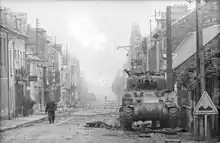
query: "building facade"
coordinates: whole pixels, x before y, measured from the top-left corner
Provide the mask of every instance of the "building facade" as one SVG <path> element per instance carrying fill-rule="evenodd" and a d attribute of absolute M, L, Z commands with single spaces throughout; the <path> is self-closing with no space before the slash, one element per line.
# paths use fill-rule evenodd
<path fill-rule="evenodd" d="M 78 102 L 80 97 L 79 90 L 79 81 L 80 83 L 79 77 L 80 75 L 79 62 L 76 58 L 70 57 L 66 50 L 66 53 L 64 57 L 64 61 L 63 72 L 63 79 L 62 84 L 63 82 L 62 93 L 62 102 L 66 104 L 67 105 L 71 106 L 75 106 Z"/>
<path fill-rule="evenodd" d="M 29 79 L 27 83 L 27 94 L 29 94 L 30 98 L 38 104 L 42 103 L 43 85 L 44 87 L 43 80 L 43 70 L 42 66 L 44 62 L 42 59 L 41 59 L 31 51 L 29 50 L 27 50 L 26 53 L 27 57 L 26 61 L 27 63 L 27 67 L 29 74 Z"/>
<path fill-rule="evenodd" d="M 48 57 L 48 46 L 50 42 L 46 33 L 46 30 L 42 28 L 33 28 L 29 25 L 28 24 L 27 30 L 28 40 L 27 44 L 27 48 L 29 53 L 27 54 L 28 58 L 27 62 L 28 66 L 29 74 L 30 77 L 28 83 L 28 91 L 27 91 L 32 100 L 33 100 L 37 103 L 35 104 L 41 104 L 41 107 L 42 109 L 45 103 L 45 97 L 46 93 L 45 88 L 45 69 L 47 65 Z"/>
<path fill-rule="evenodd" d="M 150 66 L 152 70 L 156 70 L 157 68 L 156 67 L 157 63 L 161 66 L 158 67 L 161 68 L 166 62 L 167 61 L 162 58 L 165 58 L 167 44 L 166 43 L 166 31 L 165 22 L 166 18 L 165 17 L 161 17 L 157 18 L 157 27 L 152 33 L 152 38 L 148 37 L 148 40 L 153 39 L 154 43 L 153 41 L 151 44 L 149 40 L 147 47 L 148 46 L 149 55 L 153 56 L 148 60 L 153 61 L 149 63 L 149 68 Z M 177 17 L 173 20 L 172 15 L 171 13 L 172 23 L 171 29 L 172 33 L 172 50 L 174 51 L 188 35 L 190 33 L 195 31 L 196 29 L 196 23 L 195 18 L 196 16 L 195 9 L 190 11 L 186 10 L 185 9 L 185 13 L 183 9 L 182 11 L 182 15 L 179 15 L 182 17 Z M 214 25 L 218 24 L 220 20 L 219 15 L 219 7 L 218 9 L 219 2 L 209 2 L 201 6 L 202 15 L 202 28 L 205 28 Z M 157 52 L 157 49 L 159 49 L 159 52 Z M 164 25 L 165 26 L 160 26 L 160 25 Z M 159 62 L 156 61 L 159 59 Z M 172 14 L 172 10 L 171 8 L 171 12 Z M 155 57 L 159 56 L 159 58 Z M 182 10 L 183 8 L 180 7 Z"/>
<path fill-rule="evenodd" d="M 137 70 L 137 72 L 143 72 L 145 69 L 142 68 L 144 63 L 141 61 L 145 61 L 142 59 L 144 58 L 144 54 L 142 48 L 142 37 L 140 32 L 140 28 L 139 25 L 135 24 L 132 26 L 132 30 L 129 42 L 130 46 L 131 46 L 128 52 L 128 63 L 127 63 L 130 71 L 131 70 Z"/>
<path fill-rule="evenodd" d="M 26 54 L 25 54 L 27 38 L 26 34 L 27 20 L 27 15 L 24 13 L 17 13 L 10 11 L 10 9 L 0 7 L 0 19 L 1 17 L 0 24 L 1 39 L 0 64 L 1 70 L 0 75 L 1 81 L 0 85 L 1 85 L 0 91 L 1 101 L 1 117 L 16 115 L 22 112 L 22 104 L 26 91 L 26 82 L 27 78 L 26 65 Z"/>
<path fill-rule="evenodd" d="M 153 71 L 159 72 L 162 64 L 161 62 L 163 62 L 162 55 L 165 54 L 166 39 L 165 34 L 166 36 L 166 30 L 164 30 L 166 27 L 166 12 L 160 12 L 155 14 L 155 19 L 157 23 L 155 30 L 154 28 L 152 32 L 147 38 L 148 56 L 148 70 Z M 187 6 L 183 5 L 175 5 L 171 7 L 171 19 L 172 23 L 178 20 L 189 13 L 190 12 Z M 163 36 L 160 35 L 160 33 L 163 28 Z M 173 41 L 175 41 L 176 36 L 173 36 Z"/>
<path fill-rule="evenodd" d="M 40 58 L 45 60 L 45 62 L 47 61 L 48 53 L 48 47 L 49 43 L 48 39 L 49 41 L 47 34 L 46 35 L 46 30 L 42 28 L 32 28 L 29 24 L 27 28 L 28 42 L 28 49 L 29 49 L 35 54 L 40 57 Z"/>
<path fill-rule="evenodd" d="M 172 31 L 172 39 L 173 61 L 173 66 L 172 64 L 173 73 L 177 74 L 173 77 L 175 83 L 177 83 L 177 90 L 179 97 L 179 104 L 185 107 L 188 116 L 187 120 L 183 121 L 192 129 L 191 122 L 192 124 L 192 110 L 195 104 L 196 98 L 194 98 L 196 93 L 195 90 L 196 81 L 195 72 L 195 66 L 196 36 L 195 32 L 196 30 L 196 15 L 195 10 L 193 10 L 184 16 L 173 22 L 171 27 Z M 219 98 L 218 94 L 219 88 L 215 88 L 220 84 L 215 80 L 213 80 L 218 78 L 217 74 L 210 76 L 210 71 L 207 71 L 208 67 L 207 66 L 210 60 L 206 59 L 206 57 L 211 57 L 208 51 L 213 51 L 214 47 L 218 47 L 217 41 L 215 35 L 218 35 L 219 29 L 220 20 L 219 15 L 220 3 L 212 1 L 205 4 L 201 6 L 202 16 L 201 18 L 203 31 L 203 40 L 205 51 L 205 66 L 206 82 L 207 84 L 206 89 L 212 99 L 215 103 L 218 108 L 219 106 Z M 158 55 L 160 56 L 160 69 L 165 70 L 166 68 L 166 62 L 163 58 L 167 48 L 166 41 L 166 28 L 157 28 L 153 33 L 152 39 L 154 39 L 157 41 L 148 50 L 150 55 L 152 55 L 149 63 L 153 65 L 152 69 L 156 69 L 156 63 L 158 63 L 155 57 Z M 211 124 L 213 133 L 219 133 L 219 116 L 212 120 Z M 161 50 L 159 55 L 158 52 L 155 52 L 157 48 Z M 217 73 L 216 69 L 212 69 L 213 73 Z M 215 42 L 210 42 L 214 40 Z"/>
<path fill-rule="evenodd" d="M 62 63 L 62 49 L 61 45 L 55 44 L 57 45 L 51 44 L 48 48 L 48 54 L 47 71 L 47 76 L 48 80 L 47 87 L 48 91 L 52 93 L 53 95 L 53 96 L 57 102 L 60 100 L 61 94 L 61 88 L 62 84 L 61 82 L 62 76 L 61 78 Z M 50 99 L 47 97 L 45 97 L 45 100 L 47 101 Z M 59 50 L 60 48 L 61 50 Z"/>

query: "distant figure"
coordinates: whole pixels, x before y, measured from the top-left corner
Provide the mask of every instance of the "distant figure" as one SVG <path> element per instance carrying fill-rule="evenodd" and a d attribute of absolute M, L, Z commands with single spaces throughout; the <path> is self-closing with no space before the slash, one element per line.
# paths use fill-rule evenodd
<path fill-rule="evenodd" d="M 47 102 L 45 110 L 45 113 L 48 114 L 48 119 L 50 124 L 53 123 L 54 123 L 55 117 L 55 113 L 57 106 L 56 108 L 56 104 L 53 98 L 52 97 L 51 95 L 50 98 L 49 102 Z"/>
<path fill-rule="evenodd" d="M 105 96 L 105 102 L 107 102 L 107 96 Z"/>

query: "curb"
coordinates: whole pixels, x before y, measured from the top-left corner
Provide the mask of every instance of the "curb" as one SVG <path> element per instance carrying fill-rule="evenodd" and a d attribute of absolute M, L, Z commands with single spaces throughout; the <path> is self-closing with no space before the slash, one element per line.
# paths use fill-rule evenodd
<path fill-rule="evenodd" d="M 7 127 L 0 129 L 0 132 L 3 132 L 18 128 L 27 126 L 38 122 L 43 121 L 49 117 L 46 115 L 44 116 L 46 117 L 42 117 L 38 119 L 30 121 L 28 121 L 15 125 L 11 127 Z M 64 116 L 72 113 L 70 112 L 65 112 L 67 113 L 63 113 L 57 114 L 57 117 Z"/>
<path fill-rule="evenodd" d="M 41 121 L 47 118 L 48 117 L 42 117 L 42 118 L 35 120 L 25 122 L 15 125 L 11 127 L 6 127 L 2 129 L 0 129 L 0 132 L 4 132 L 7 131 L 21 127 L 31 124 Z"/>
<path fill-rule="evenodd" d="M 46 117 L 42 117 L 38 119 L 30 121 L 28 121 L 15 125 L 11 127 L 7 127 L 0 129 L 0 132 L 3 132 L 18 128 L 28 126 L 35 123 L 42 121 L 43 121 L 49 117 L 46 115 L 44 116 Z M 82 117 L 86 116 L 89 117 L 87 116 L 92 117 L 90 116 L 104 115 L 114 113 L 114 112 L 97 113 L 92 113 L 92 114 L 90 113 L 86 115 L 87 114 L 78 114 L 74 115 L 74 113 L 75 112 L 69 111 L 67 112 L 61 113 L 57 113 L 56 117 L 67 116 L 67 115 L 74 116 L 84 116 Z M 71 114 L 72 112 L 73 114 Z"/>

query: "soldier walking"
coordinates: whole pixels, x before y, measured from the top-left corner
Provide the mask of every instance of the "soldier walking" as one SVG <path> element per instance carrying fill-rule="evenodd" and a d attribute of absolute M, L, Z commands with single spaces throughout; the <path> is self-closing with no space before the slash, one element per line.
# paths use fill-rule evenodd
<path fill-rule="evenodd" d="M 52 95 L 50 95 L 50 99 L 48 103 L 47 101 L 45 112 L 47 115 L 48 113 L 48 119 L 50 124 L 53 123 L 54 123 L 55 117 L 55 113 L 57 106 L 56 108 L 56 104 Z"/>

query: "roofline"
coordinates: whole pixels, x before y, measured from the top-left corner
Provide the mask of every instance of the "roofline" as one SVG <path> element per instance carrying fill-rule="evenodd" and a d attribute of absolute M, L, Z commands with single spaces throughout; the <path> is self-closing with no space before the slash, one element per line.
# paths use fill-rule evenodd
<path fill-rule="evenodd" d="M 195 56 L 196 52 L 194 54 L 188 58 L 183 62 L 177 66 L 171 69 L 177 69 L 178 68 L 185 63 L 192 57 Z M 204 50 L 206 47 L 209 43 L 220 35 L 220 31 L 216 36 L 203 46 Z"/>
<path fill-rule="evenodd" d="M 177 20 L 171 23 L 171 29 L 173 25 L 174 27 L 174 25 L 180 23 L 178 22 L 184 19 L 188 16 L 194 12 L 196 12 L 196 9 L 195 8 L 193 9 L 183 16 Z M 159 28 L 161 29 L 156 28 L 152 31 L 153 32 L 146 37 L 146 38 L 150 40 L 148 40 L 147 39 L 147 44 L 148 42 L 149 41 L 150 43 L 152 39 L 150 39 L 150 38 L 152 34 L 152 36 L 158 32 L 165 32 L 166 28 Z M 201 8 L 206 4 L 205 2 L 202 6 L 201 4 Z M 151 46 L 147 49 L 151 49 L 153 47 Z M 156 31 L 156 33 L 152 33 L 155 32 Z"/>
<path fill-rule="evenodd" d="M 8 31 L 13 33 L 24 38 L 26 40 L 28 40 L 28 36 L 23 34 L 24 33 L 20 33 L 20 32 L 15 30 L 4 24 L 0 24 L 0 28 L 6 29 L 5 30 L 7 33 Z"/>

